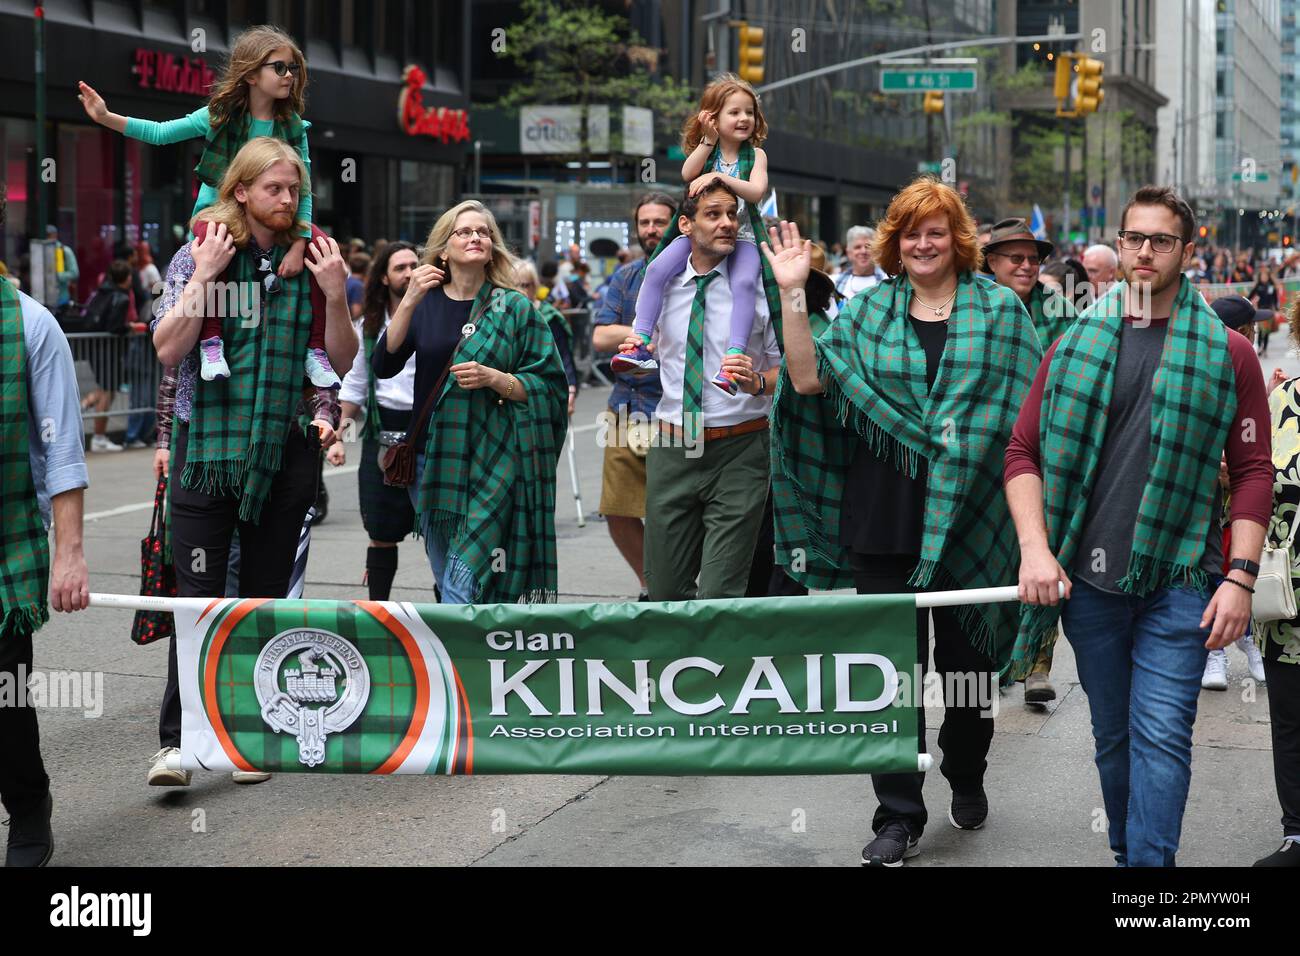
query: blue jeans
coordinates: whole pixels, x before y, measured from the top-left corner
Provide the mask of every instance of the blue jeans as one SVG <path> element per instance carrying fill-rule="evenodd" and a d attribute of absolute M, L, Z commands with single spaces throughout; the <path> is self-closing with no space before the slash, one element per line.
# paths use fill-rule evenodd
<path fill-rule="evenodd" d="M 1119 866 L 1174 866 L 1190 782 L 1192 733 L 1207 651 L 1204 645 L 1210 630 L 1198 627 L 1210 596 L 1190 588 L 1162 588 L 1143 598 L 1107 593 L 1076 579 L 1062 614 L 1062 627 L 1075 652 L 1080 681 L 1088 697 L 1102 794 L 1109 825 L 1110 844 Z"/>
<path fill-rule="evenodd" d="M 427 515 L 421 530 L 427 557 L 441 596 L 441 603 L 452 604 L 474 604 L 475 576 L 473 570 L 456 554 L 449 554 L 449 540 L 439 531 L 431 527 Z M 415 474 L 417 479 L 408 489 L 413 508 L 418 507 L 419 488 L 424 471 L 425 455 L 420 453 L 417 457 Z"/>

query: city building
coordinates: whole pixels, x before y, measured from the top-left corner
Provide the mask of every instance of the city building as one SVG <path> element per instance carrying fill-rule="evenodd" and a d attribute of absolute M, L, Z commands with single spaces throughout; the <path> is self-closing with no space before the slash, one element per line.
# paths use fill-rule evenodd
<path fill-rule="evenodd" d="M 1216 99 L 1217 67 L 1216 39 L 1217 23 L 1217 0 L 1180 0 L 1156 5 L 1156 35 L 1159 39 L 1159 52 L 1155 59 L 1156 87 L 1168 102 L 1159 108 L 1156 147 L 1158 181 L 1171 185 L 1198 210 L 1198 219 L 1213 222 L 1217 212 L 1215 128 L 1218 109 Z"/>
<path fill-rule="evenodd" d="M 183 116 L 204 104 L 203 85 L 219 67 L 233 37 L 245 26 L 267 22 L 283 27 L 302 45 L 309 64 L 307 99 L 315 220 L 337 236 L 424 238 L 435 217 L 458 196 L 474 121 L 469 108 L 468 0 L 446 0 L 435 7 L 423 0 L 338 0 L 337 4 L 302 0 L 46 0 L 44 7 L 48 158 L 35 156 L 34 24 L 32 0 L 0 0 L 0 154 L 10 202 L 0 255 L 14 270 L 29 238 L 43 234 L 45 224 L 37 222 L 35 190 L 46 175 L 49 215 L 80 260 L 79 294 L 84 300 L 107 266 L 115 241 L 147 239 L 163 263 L 185 238 L 197 184 L 192 171 L 201 152 L 201 140 L 152 148 L 91 123 L 77 100 L 77 81 L 84 80 L 102 94 L 112 112 L 156 121 Z M 438 108 L 453 112 L 458 122 L 439 122 Z M 424 81 L 403 99 L 411 77 Z"/>

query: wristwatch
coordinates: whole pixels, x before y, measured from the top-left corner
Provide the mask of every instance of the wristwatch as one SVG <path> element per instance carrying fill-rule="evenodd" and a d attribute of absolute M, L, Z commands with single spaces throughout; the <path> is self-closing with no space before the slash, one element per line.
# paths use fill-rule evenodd
<path fill-rule="evenodd" d="M 1253 576 L 1259 576 L 1260 567 L 1258 563 L 1242 558 L 1231 560 L 1228 570 L 1241 570 Z"/>

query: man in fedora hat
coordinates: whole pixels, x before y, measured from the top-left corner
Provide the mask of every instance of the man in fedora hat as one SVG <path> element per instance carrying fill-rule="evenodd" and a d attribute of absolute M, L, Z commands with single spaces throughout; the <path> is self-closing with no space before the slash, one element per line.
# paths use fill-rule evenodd
<path fill-rule="evenodd" d="M 1044 350 L 1059 337 L 1075 318 L 1074 308 L 1068 299 L 1046 288 L 1039 279 L 1039 267 L 1055 249 L 1052 242 L 1035 238 L 1024 218 L 1006 218 L 994 225 L 988 242 L 983 248 L 987 268 L 997 282 L 1014 290 L 1029 311 Z"/>
<path fill-rule="evenodd" d="M 1047 288 L 1039 279 L 1039 266 L 1054 250 L 1053 243 L 1035 238 L 1024 218 L 1006 218 L 993 225 L 988 243 L 983 248 L 985 262 L 995 281 L 1010 288 L 1019 296 L 1029 313 L 1043 349 L 1047 349 L 1065 330 L 1075 318 L 1075 311 L 1069 299 Z M 1055 699 L 1056 693 L 1050 679 L 1054 641 L 1045 643 L 1024 683 L 1026 703 L 1039 704 Z"/>

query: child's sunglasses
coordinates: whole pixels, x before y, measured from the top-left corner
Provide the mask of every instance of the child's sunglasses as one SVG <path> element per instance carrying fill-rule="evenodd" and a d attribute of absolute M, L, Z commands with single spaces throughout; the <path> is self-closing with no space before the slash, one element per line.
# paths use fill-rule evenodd
<path fill-rule="evenodd" d="M 264 68 L 268 67 L 273 69 L 278 77 L 282 77 L 287 74 L 291 74 L 296 77 L 299 75 L 302 69 L 302 64 L 295 62 L 288 63 L 281 60 L 277 60 L 261 64 Z"/>

